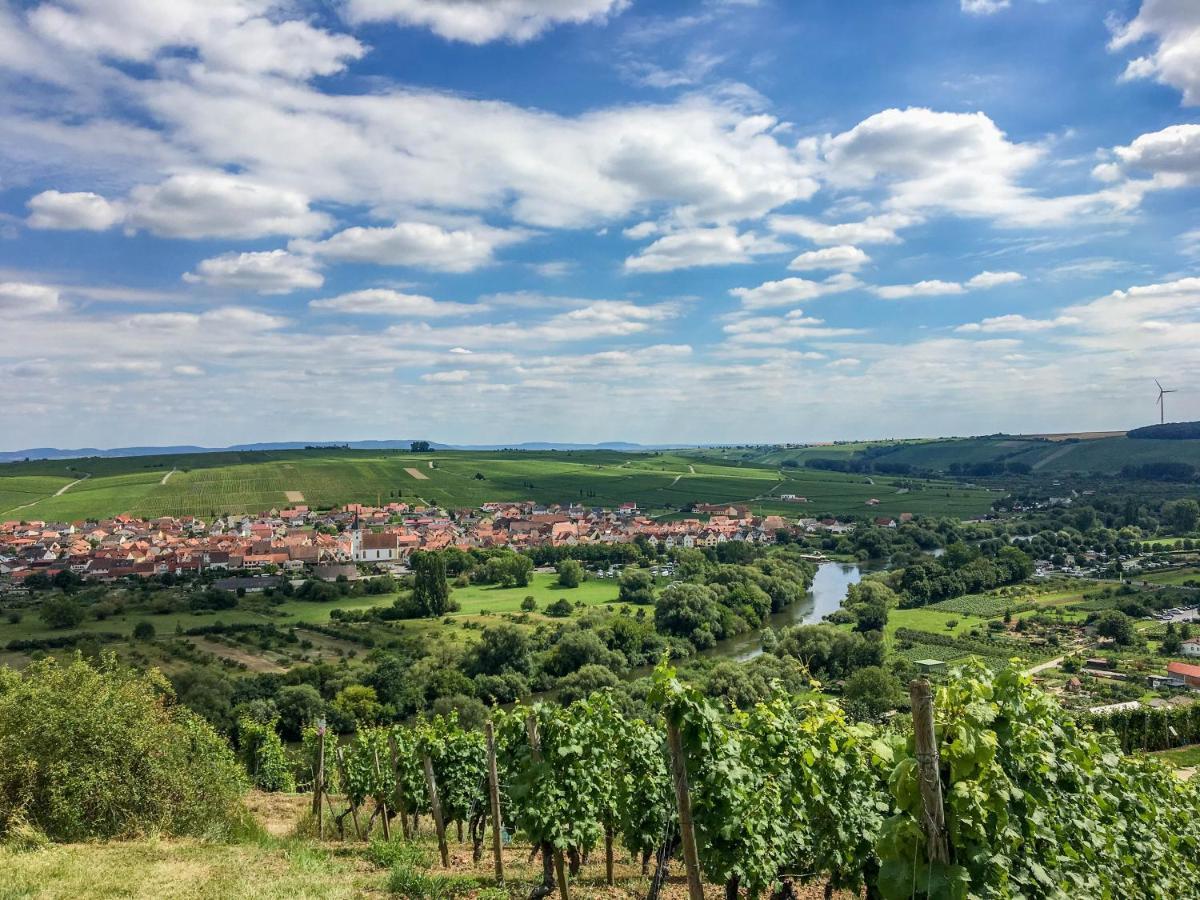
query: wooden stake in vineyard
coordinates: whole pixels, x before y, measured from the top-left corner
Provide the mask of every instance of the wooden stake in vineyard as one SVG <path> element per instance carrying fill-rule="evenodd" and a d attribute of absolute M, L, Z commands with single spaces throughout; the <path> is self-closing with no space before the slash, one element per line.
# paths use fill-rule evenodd
<path fill-rule="evenodd" d="M 485 729 L 488 765 L 489 796 L 491 812 L 492 840 L 496 877 L 498 884 L 504 884 L 504 870 L 502 854 L 502 842 L 501 819 L 494 728 L 493 722 L 489 719 L 485 725 Z"/>
<path fill-rule="evenodd" d="M 928 859 L 932 862 L 945 864 L 949 862 L 949 850 L 945 826 L 940 769 L 940 761 L 935 729 L 932 688 L 927 679 L 914 679 L 910 684 L 910 696 L 912 708 L 916 754 L 923 811 L 922 827 L 926 835 Z"/>
<path fill-rule="evenodd" d="M 681 736 L 677 725 L 668 720 L 667 729 L 669 750 L 671 756 L 682 846 L 687 877 L 689 900 L 705 900 L 698 859 L 698 855 L 691 809 L 685 756 L 683 750 Z"/>
<path fill-rule="evenodd" d="M 314 778 L 313 792 L 312 813 L 317 818 L 318 839 L 323 841 L 324 831 L 324 813 L 321 799 L 325 789 L 325 772 L 324 768 L 326 721 L 323 717 L 318 720 L 317 727 L 318 744 L 316 772 Z"/>
<path fill-rule="evenodd" d="M 423 757 L 423 763 L 432 814 L 434 819 L 440 853 L 443 867 L 449 868 L 448 846 L 446 840 L 443 815 L 431 757 L 426 753 Z"/>

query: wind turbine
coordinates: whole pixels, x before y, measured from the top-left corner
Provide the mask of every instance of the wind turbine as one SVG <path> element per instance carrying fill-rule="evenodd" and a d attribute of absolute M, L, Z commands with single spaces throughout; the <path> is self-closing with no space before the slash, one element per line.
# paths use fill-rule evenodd
<path fill-rule="evenodd" d="M 1165 408 L 1164 397 L 1166 393 L 1172 393 L 1177 392 L 1177 389 L 1164 389 L 1157 379 L 1154 380 L 1159 390 L 1157 401 L 1157 403 L 1160 407 L 1160 424 L 1165 424 Z"/>

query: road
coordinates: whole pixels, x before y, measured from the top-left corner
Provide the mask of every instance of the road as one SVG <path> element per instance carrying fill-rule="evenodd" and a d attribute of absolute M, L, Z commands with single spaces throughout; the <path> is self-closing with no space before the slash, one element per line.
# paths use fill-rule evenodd
<path fill-rule="evenodd" d="M 164 475 L 160 482 L 160 485 L 166 485 L 171 476 L 178 470 L 172 469 Z"/>
<path fill-rule="evenodd" d="M 85 473 L 82 477 L 65 485 L 57 490 L 51 497 L 57 497 L 66 493 L 69 489 L 91 477 L 89 473 Z M 7 510 L 5 514 L 9 514 L 24 509 L 34 506 L 39 503 L 48 498 L 43 497 L 25 504 Z"/>

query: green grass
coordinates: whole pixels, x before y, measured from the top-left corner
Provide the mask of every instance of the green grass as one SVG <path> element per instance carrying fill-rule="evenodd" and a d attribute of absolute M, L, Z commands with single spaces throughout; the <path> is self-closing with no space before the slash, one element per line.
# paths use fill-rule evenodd
<path fill-rule="evenodd" d="M 600 579 L 584 581 L 578 588 L 563 588 L 557 584 L 557 576 L 552 574 L 534 573 L 529 586 L 506 588 L 488 585 L 474 585 L 453 589 L 452 598 L 461 605 L 460 615 L 477 615 L 485 611 L 492 613 L 519 612 L 522 602 L 526 596 L 534 596 L 538 610 L 563 597 L 573 604 L 578 601 L 588 606 L 615 603 L 618 595 L 618 585 L 616 579 Z"/>
<path fill-rule="evenodd" d="M 1182 768 L 1188 768 L 1200 766 L 1200 743 L 1188 746 L 1160 752 L 1153 755 Z"/>
<path fill-rule="evenodd" d="M 886 632 L 890 637 L 899 627 L 939 634 L 955 636 L 965 634 L 975 627 L 986 625 L 986 619 L 964 614 L 950 613 L 927 607 L 912 609 L 896 609 L 889 612 Z M 957 623 L 954 628 L 948 628 L 947 623 L 953 621 Z"/>
<path fill-rule="evenodd" d="M 1154 584 L 1171 585 L 1181 585 L 1189 581 L 1200 581 L 1200 568 L 1189 567 L 1182 569 L 1157 572 L 1136 576 L 1135 581 L 1147 581 Z"/>
<path fill-rule="evenodd" d="M 792 516 L 858 513 L 890 515 L 906 512 L 968 516 L 987 510 L 995 494 L 946 482 L 920 482 L 922 489 L 901 493 L 892 479 L 804 469 L 779 469 L 775 464 L 688 457 L 678 454 L 624 454 L 611 451 L 523 452 L 442 452 L 421 455 L 398 451 L 315 450 L 208 454 L 18 463 L 0 466 L 0 516 L 65 521 L 127 513 L 148 517 L 191 514 L 208 517 L 224 513 L 258 512 L 290 505 L 285 492 L 298 491 L 311 508 L 326 508 L 351 502 L 401 501 L 471 508 L 489 500 L 528 500 L 612 507 L 629 500 L 650 511 L 664 513 L 690 503 L 744 503 L 761 512 Z M 51 493 L 85 473 L 92 476 L 56 498 Z M 777 498 L 786 492 L 810 498 L 807 504 L 785 503 Z M 411 467 L 426 477 L 419 480 L 407 471 Z M 879 506 L 866 507 L 869 498 L 880 499 Z M 175 470 L 165 485 L 161 479 Z"/>

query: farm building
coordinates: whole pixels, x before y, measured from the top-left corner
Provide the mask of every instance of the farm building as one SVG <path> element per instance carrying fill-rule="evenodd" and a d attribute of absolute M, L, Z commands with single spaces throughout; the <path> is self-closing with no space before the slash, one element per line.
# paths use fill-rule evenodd
<path fill-rule="evenodd" d="M 1168 682 L 1178 686 L 1184 686 L 1196 690 L 1200 690 L 1200 666 L 1185 663 L 1173 662 L 1168 664 L 1167 671 Z"/>
<path fill-rule="evenodd" d="M 1182 642 L 1181 651 L 1182 655 L 1189 657 L 1200 657 L 1200 636 L 1194 638 L 1190 638 Z"/>

